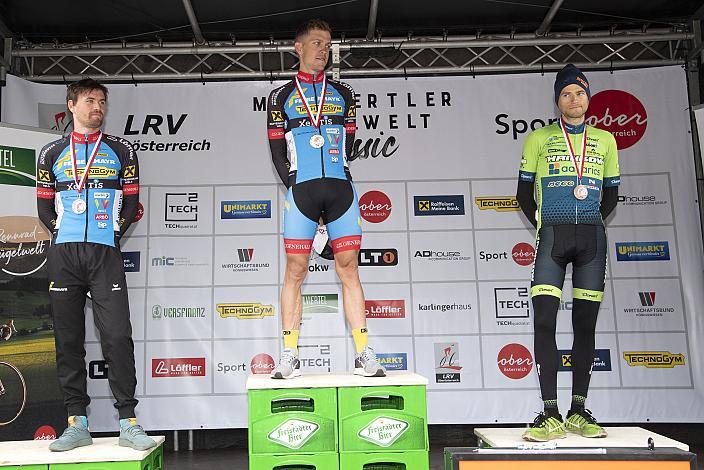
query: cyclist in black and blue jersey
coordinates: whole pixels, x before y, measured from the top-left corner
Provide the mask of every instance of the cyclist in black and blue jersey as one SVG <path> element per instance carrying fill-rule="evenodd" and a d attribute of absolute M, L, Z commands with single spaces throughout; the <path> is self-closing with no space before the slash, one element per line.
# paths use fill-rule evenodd
<path fill-rule="evenodd" d="M 73 132 L 45 146 L 40 154 L 37 169 L 37 202 L 39 218 L 52 233 L 52 245 L 46 255 L 56 348 L 57 372 L 69 418 L 69 425 L 61 436 L 49 446 L 51 451 L 65 451 L 92 444 L 86 414 L 90 399 L 87 393 L 85 355 L 85 306 L 87 293 L 91 295 L 96 325 L 99 329 L 102 351 L 108 366 L 108 382 L 116 400 L 120 429 L 119 445 L 145 450 L 157 445 L 136 422 L 135 409 L 137 402 L 135 398 L 136 375 L 127 288 L 119 240 L 129 227 L 138 209 L 139 187 L 139 168 L 136 154 L 126 140 L 102 133 L 101 129 L 107 107 L 107 88 L 93 79 L 84 79 L 68 86 L 67 105 L 73 116 Z"/>
<path fill-rule="evenodd" d="M 267 110 L 268 136 L 273 162 L 281 180 L 288 189 L 284 210 L 284 240 L 287 259 L 281 303 L 284 349 L 278 364 L 272 373 L 273 378 L 290 378 L 301 374 L 298 356 L 298 333 L 302 313 L 301 286 L 308 271 L 308 261 L 319 219 L 326 224 L 334 255 L 337 273 L 342 283 L 344 311 L 352 332 L 357 352 L 354 373 L 366 376 L 384 376 L 385 372 L 368 342 L 363 292 L 358 273 L 358 252 L 361 245 L 361 219 L 357 197 L 347 163 L 354 142 L 356 112 L 354 92 L 349 85 L 327 78 L 325 73 L 331 44 L 331 27 L 323 20 L 311 20 L 300 26 L 295 39 L 295 48 L 300 60 L 299 71 L 293 80 L 273 90 L 269 96 Z"/>

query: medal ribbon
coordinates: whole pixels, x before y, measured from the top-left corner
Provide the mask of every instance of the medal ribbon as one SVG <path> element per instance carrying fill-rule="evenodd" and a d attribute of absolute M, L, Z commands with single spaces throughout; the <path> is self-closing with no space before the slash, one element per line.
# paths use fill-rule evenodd
<path fill-rule="evenodd" d="M 96 156 L 102 139 L 102 132 L 100 132 L 98 136 L 88 161 L 86 163 L 83 174 L 79 181 L 78 177 L 76 155 L 74 135 L 71 133 L 71 144 L 72 162 L 73 178 L 76 184 L 76 187 L 79 197 L 89 175 L 89 171 Z"/>
<path fill-rule="evenodd" d="M 565 140 L 567 144 L 568 150 L 575 167 L 576 172 L 578 177 L 578 184 L 581 184 L 582 177 L 584 170 L 585 157 L 586 151 L 587 134 L 587 130 L 586 123 L 583 134 L 582 147 L 582 152 L 580 158 L 581 162 L 581 166 L 578 165 L 574 150 L 566 130 L 565 124 L 563 118 L 560 119 L 561 125 L 561 129 Z"/>
<path fill-rule="evenodd" d="M 304 94 L 302 88 L 297 76 L 295 79 L 295 83 L 298 94 L 302 101 L 308 115 L 311 120 L 313 127 L 319 128 L 325 99 L 326 88 L 327 84 L 326 77 L 323 72 L 322 89 L 321 94 L 318 105 L 316 116 L 314 117 L 310 107 Z M 315 87 L 315 84 L 313 80 L 312 86 Z"/>

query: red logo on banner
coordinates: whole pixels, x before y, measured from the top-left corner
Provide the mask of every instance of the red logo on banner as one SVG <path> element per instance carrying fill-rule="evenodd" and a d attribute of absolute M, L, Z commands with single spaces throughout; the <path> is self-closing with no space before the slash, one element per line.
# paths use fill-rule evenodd
<path fill-rule="evenodd" d="M 500 351 L 497 358 L 497 364 L 500 371 L 507 377 L 511 379 L 521 379 L 527 376 L 532 369 L 533 363 L 533 359 L 529 350 L 523 345 L 515 343 L 511 343 L 503 347 Z"/>
<path fill-rule="evenodd" d="M 156 358 L 152 360 L 152 377 L 156 378 L 173 377 L 192 377 L 205 376 L 205 358 Z"/>
<path fill-rule="evenodd" d="M 367 192 L 360 198 L 359 203 L 361 215 L 365 220 L 371 223 L 380 223 L 386 220 L 390 215 L 392 208 L 391 202 L 388 196 L 382 192 L 373 190 Z"/>
<path fill-rule="evenodd" d="M 47 425 L 43 425 L 36 430 L 34 436 L 34 440 L 53 440 L 57 438 L 55 429 L 51 426 Z"/>
<path fill-rule="evenodd" d="M 138 206 L 137 211 L 133 220 L 133 222 L 137 222 L 138 221 L 143 217 L 144 213 L 144 208 L 140 201 L 139 203 L 138 201 Z"/>
<path fill-rule="evenodd" d="M 607 90 L 598 93 L 592 97 L 586 116 L 587 124 L 611 132 L 614 136 L 619 150 L 629 148 L 639 141 L 645 133 L 647 125 L 647 113 L 641 102 L 634 96 L 622 90 Z"/>
<path fill-rule="evenodd" d="M 405 318 L 405 304 L 404 300 L 365 300 L 365 310 L 366 318 Z"/>
<path fill-rule="evenodd" d="M 527 266 L 532 264 L 534 260 L 535 256 L 535 250 L 531 244 L 521 242 L 515 245 L 512 250 L 512 257 L 514 261 L 518 264 L 522 266 Z"/>
<path fill-rule="evenodd" d="M 250 365 L 250 369 L 253 374 L 268 374 L 272 372 L 275 366 L 274 359 L 269 355 L 265 353 L 261 353 L 254 356 L 251 360 Z"/>

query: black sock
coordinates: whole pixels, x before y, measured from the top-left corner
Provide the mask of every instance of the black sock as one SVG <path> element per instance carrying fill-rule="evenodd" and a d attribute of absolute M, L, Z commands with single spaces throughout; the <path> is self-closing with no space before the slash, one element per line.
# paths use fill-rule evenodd
<path fill-rule="evenodd" d="M 569 413 L 570 415 L 576 413 L 584 411 L 585 405 L 586 397 L 578 395 L 573 395 L 572 398 L 571 407 Z"/>
<path fill-rule="evenodd" d="M 542 397 L 546 415 L 552 416 L 559 415 L 557 403 L 557 380 L 558 360 L 557 347 L 555 338 L 557 315 L 560 299 L 556 297 L 547 295 L 540 295 L 532 298 L 534 313 L 534 348 L 536 367 L 538 373 Z"/>
<path fill-rule="evenodd" d="M 572 394 L 572 404 L 571 409 L 577 411 L 583 410 L 589 386 L 594 358 L 595 346 L 595 330 L 600 303 L 581 299 L 574 299 L 572 314 L 573 331 L 574 337 L 572 349 L 572 377 L 573 381 Z"/>
<path fill-rule="evenodd" d="M 544 408 L 544 414 L 548 417 L 552 417 L 556 418 L 561 419 L 561 416 L 559 412 L 557 400 L 556 399 L 552 400 L 543 400 Z"/>

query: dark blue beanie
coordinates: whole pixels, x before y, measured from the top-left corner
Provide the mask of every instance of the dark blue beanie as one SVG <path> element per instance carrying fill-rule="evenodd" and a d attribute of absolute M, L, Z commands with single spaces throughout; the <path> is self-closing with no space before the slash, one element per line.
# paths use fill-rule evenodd
<path fill-rule="evenodd" d="M 585 75 L 577 67 L 572 64 L 568 64 L 558 72 L 554 85 L 554 91 L 555 103 L 558 102 L 561 91 L 567 86 L 573 84 L 577 85 L 584 89 L 589 99 L 591 99 L 591 95 L 588 81 Z"/>

